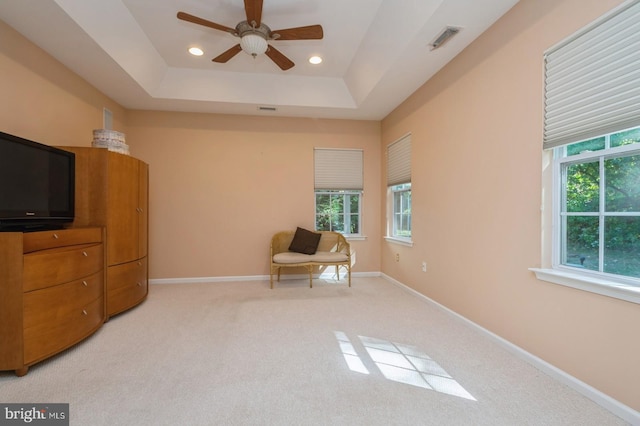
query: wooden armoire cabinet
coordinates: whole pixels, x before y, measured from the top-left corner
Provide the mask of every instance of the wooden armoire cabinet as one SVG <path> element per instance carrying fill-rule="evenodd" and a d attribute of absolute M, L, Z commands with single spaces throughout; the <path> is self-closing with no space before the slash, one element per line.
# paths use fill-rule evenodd
<path fill-rule="evenodd" d="M 106 241 L 105 246 L 107 271 L 106 276 L 106 312 L 109 317 L 138 305 L 146 298 L 148 291 L 148 165 L 139 159 L 102 148 L 76 147 L 61 147 L 76 154 L 76 216 L 72 227 L 102 226 L 106 228 Z"/>

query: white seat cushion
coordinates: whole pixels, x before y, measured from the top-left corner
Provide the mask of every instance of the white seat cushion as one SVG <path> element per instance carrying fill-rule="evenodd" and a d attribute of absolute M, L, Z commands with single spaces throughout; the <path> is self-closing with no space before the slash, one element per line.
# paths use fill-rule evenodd
<path fill-rule="evenodd" d="M 311 255 L 293 252 L 282 252 L 284 253 L 279 253 L 273 256 L 273 262 L 283 264 L 292 264 L 314 262 L 325 263 L 340 262 L 344 262 L 348 260 L 347 254 L 336 252 L 316 252 L 315 254 Z"/>
<path fill-rule="evenodd" d="M 319 251 L 312 255 L 311 256 L 314 262 L 332 263 L 335 262 L 344 262 L 348 260 L 348 258 L 346 254 L 338 252 L 321 252 Z"/>

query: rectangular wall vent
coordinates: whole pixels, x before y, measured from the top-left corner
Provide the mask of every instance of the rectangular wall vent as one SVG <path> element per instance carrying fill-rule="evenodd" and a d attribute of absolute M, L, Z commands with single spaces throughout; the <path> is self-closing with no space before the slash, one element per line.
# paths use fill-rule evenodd
<path fill-rule="evenodd" d="M 460 32 L 461 28 L 449 26 L 444 29 L 430 44 L 431 50 L 434 50 L 442 46 L 458 33 Z"/>

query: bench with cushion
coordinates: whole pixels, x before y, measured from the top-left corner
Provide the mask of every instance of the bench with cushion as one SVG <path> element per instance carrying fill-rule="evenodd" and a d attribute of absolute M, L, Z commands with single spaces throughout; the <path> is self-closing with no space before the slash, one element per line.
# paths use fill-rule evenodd
<path fill-rule="evenodd" d="M 339 278 L 339 267 L 344 266 L 347 271 L 349 288 L 351 284 L 351 256 L 350 245 L 341 233 L 330 231 L 324 231 L 312 232 L 299 227 L 294 231 L 282 231 L 275 234 L 272 238 L 270 252 L 270 285 L 273 289 L 273 273 L 277 271 L 277 278 L 280 282 L 281 267 L 305 267 L 309 274 L 310 286 L 312 289 L 313 272 L 316 267 L 336 266 L 336 276 Z"/>

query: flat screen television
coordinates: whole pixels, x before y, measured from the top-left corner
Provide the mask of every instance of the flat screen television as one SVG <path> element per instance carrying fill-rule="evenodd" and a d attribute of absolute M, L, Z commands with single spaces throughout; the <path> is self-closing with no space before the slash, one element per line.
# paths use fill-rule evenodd
<path fill-rule="evenodd" d="M 70 152 L 2 132 L 0 132 L 0 231 L 9 231 L 24 232 L 51 229 L 60 229 L 74 220 L 75 206 L 75 154 Z"/>

